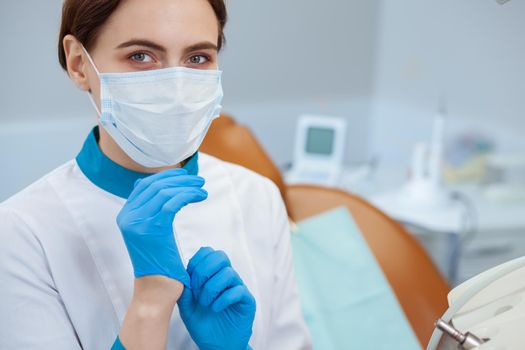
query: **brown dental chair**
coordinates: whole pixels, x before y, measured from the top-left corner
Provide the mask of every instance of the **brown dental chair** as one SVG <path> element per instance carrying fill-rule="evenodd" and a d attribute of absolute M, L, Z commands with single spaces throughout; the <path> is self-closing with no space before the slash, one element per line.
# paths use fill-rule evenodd
<path fill-rule="evenodd" d="M 447 308 L 447 300 L 448 286 L 418 241 L 399 224 L 363 199 L 341 190 L 309 185 L 285 185 L 278 169 L 250 131 L 245 127 L 236 123 L 231 117 L 225 116 L 215 120 L 201 148 L 202 152 L 207 153 L 223 160 L 241 165 L 271 179 L 279 188 L 286 204 L 289 216 L 294 221 L 300 221 L 309 217 L 340 206 L 346 206 L 352 214 L 396 295 L 399 302 L 422 346 L 426 346 L 434 327 L 434 323 Z"/>

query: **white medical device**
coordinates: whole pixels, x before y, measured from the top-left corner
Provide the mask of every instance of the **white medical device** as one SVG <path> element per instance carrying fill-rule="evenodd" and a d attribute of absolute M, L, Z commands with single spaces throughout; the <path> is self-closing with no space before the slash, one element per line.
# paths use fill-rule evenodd
<path fill-rule="evenodd" d="M 432 141 L 430 147 L 424 143 L 417 144 L 414 149 L 412 164 L 412 171 L 411 178 L 404 187 L 400 198 L 409 202 L 415 207 L 420 208 L 424 206 L 431 210 L 438 210 L 446 207 L 450 204 L 449 195 L 444 188 L 442 182 L 442 166 L 444 135 L 444 128 L 445 120 L 444 115 L 441 111 L 436 117 L 434 121 Z"/>
<path fill-rule="evenodd" d="M 448 297 L 450 307 L 443 316 L 428 345 L 427 350 L 470 349 L 486 350 L 493 349 L 509 350 L 525 348 L 525 333 L 523 329 L 525 322 L 525 256 L 493 268 L 465 282 L 450 292 Z M 457 346 L 463 341 L 463 345 Z"/>
<path fill-rule="evenodd" d="M 432 141 L 430 144 L 424 143 L 416 144 L 413 155 L 411 171 L 411 175 L 407 182 L 400 188 L 389 192 L 374 196 L 371 201 L 381 209 L 397 219 L 404 222 L 413 224 L 439 232 L 459 232 L 463 229 L 464 207 L 454 200 L 449 190 L 444 186 L 442 178 L 443 167 L 442 162 L 444 147 L 445 121 L 444 113 L 440 111 L 434 120 Z"/>
<path fill-rule="evenodd" d="M 343 164 L 347 127 L 346 121 L 342 118 L 324 116 L 304 115 L 299 118 L 296 134 L 293 166 L 291 170 L 286 176 L 287 183 L 310 183 L 328 186 L 334 186 L 338 183 L 341 173 Z"/>

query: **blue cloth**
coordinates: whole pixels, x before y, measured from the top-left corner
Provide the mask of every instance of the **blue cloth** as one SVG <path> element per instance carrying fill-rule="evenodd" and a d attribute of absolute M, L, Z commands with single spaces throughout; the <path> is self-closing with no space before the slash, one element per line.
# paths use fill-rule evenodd
<path fill-rule="evenodd" d="M 150 176 L 151 174 L 136 172 L 125 168 L 112 161 L 101 151 L 98 145 L 98 141 L 99 131 L 97 126 L 90 133 L 84 143 L 83 147 L 77 156 L 76 160 L 81 170 L 88 179 L 98 187 L 121 198 L 127 199 L 133 190 L 135 182 L 140 179 Z M 187 170 L 189 175 L 197 175 L 199 170 L 198 165 L 198 151 L 187 161 L 183 168 Z"/>
<path fill-rule="evenodd" d="M 118 336 L 110 350 L 126 350 L 124 346 L 122 344 L 119 338 Z"/>
<path fill-rule="evenodd" d="M 322 214 L 299 223 L 297 231 L 292 234 L 292 241 L 295 271 L 304 315 L 313 339 L 314 348 L 324 350 L 338 349 L 380 350 L 385 349 L 421 350 L 420 345 L 380 267 L 376 261 L 367 244 L 350 214 L 346 208 L 340 208 Z"/>

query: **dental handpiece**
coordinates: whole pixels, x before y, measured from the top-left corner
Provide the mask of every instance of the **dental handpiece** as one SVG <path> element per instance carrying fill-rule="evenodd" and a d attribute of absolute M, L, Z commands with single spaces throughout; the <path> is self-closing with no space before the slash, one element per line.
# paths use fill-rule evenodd
<path fill-rule="evenodd" d="M 436 327 L 459 343 L 462 349 L 468 350 L 473 349 L 477 347 L 486 342 L 488 340 L 481 339 L 473 334 L 469 332 L 464 334 L 458 330 L 448 323 L 440 319 L 436 323 Z"/>

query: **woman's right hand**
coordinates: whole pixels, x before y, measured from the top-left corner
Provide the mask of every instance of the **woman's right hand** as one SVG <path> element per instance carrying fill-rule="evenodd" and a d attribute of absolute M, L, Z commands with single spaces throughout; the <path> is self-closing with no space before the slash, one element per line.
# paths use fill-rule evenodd
<path fill-rule="evenodd" d="M 202 201 L 207 198 L 207 192 L 202 189 L 204 178 L 188 175 L 186 170 L 178 168 L 162 172 L 138 181 L 128 200 L 117 217 L 117 223 L 121 231 L 134 269 L 135 281 L 133 297 L 120 331 L 120 339 L 127 350 L 143 349 L 154 350 L 166 348 L 169 323 L 175 304 L 181 295 L 185 286 L 189 287 L 190 279 L 181 259 L 173 232 L 173 222 L 176 214 L 188 204 Z"/>
<path fill-rule="evenodd" d="M 206 181 L 201 177 L 189 175 L 185 169 L 177 168 L 159 173 L 137 181 L 134 189 L 117 218 L 117 223 L 122 233 L 133 267 L 135 277 L 154 276 L 164 276 L 179 281 L 189 288 L 190 279 L 181 259 L 174 235 L 173 228 L 173 222 L 176 214 L 188 204 L 202 201 L 207 198 L 207 193 L 202 187 Z"/>

